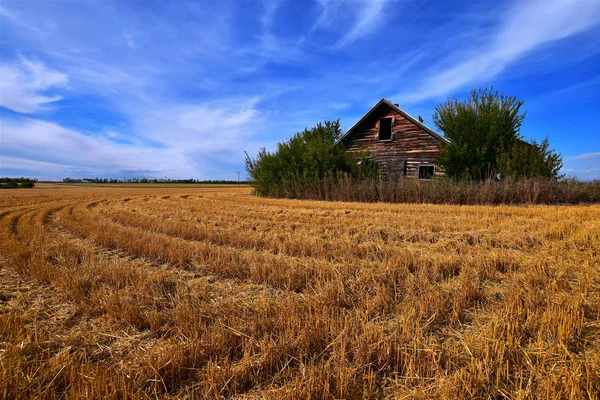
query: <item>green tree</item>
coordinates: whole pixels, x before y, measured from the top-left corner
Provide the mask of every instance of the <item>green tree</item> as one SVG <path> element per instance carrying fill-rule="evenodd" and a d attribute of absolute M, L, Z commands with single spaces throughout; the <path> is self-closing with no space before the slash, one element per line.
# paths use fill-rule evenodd
<path fill-rule="evenodd" d="M 510 151 L 503 153 L 499 159 L 499 173 L 504 177 L 511 177 L 515 178 L 526 177 L 538 177 L 555 178 L 559 177 L 559 172 L 563 165 L 562 160 L 562 156 L 554 152 L 550 147 L 548 138 L 546 138 L 540 143 L 534 140 L 530 142 L 520 140 L 515 141 Z"/>
<path fill-rule="evenodd" d="M 377 168 L 375 163 L 368 158 L 366 154 L 353 154 L 345 151 L 344 146 L 335 146 L 342 134 L 340 120 L 321 122 L 311 129 L 305 129 L 291 137 L 288 141 L 280 142 L 274 152 L 267 152 L 264 148 L 260 150 L 256 158 L 252 159 L 246 153 L 246 169 L 254 187 L 259 194 L 265 195 L 294 197 L 296 189 L 305 184 L 319 181 L 330 176 L 334 179 L 342 173 L 349 174 L 357 178 L 362 178 L 376 174 Z"/>
<path fill-rule="evenodd" d="M 28 180 L 30 181 L 25 181 L 20 183 L 19 186 L 21 188 L 31 188 L 35 187 L 35 185 L 34 181 Z"/>
<path fill-rule="evenodd" d="M 469 97 L 462 101 L 453 98 L 435 107 L 433 118 L 434 123 L 452 143 L 442 147 L 438 162 L 445 168 L 447 175 L 456 178 L 467 177 L 480 180 L 494 176 L 498 171 L 498 162 L 500 155 L 509 151 L 520 137 L 519 131 L 526 114 L 520 111 L 524 101 L 519 101 L 514 97 L 501 95 L 492 89 L 481 89 L 472 91 Z"/>
<path fill-rule="evenodd" d="M 448 176 L 456 179 L 465 178 L 480 180 L 492 178 L 497 176 L 518 178 L 539 176 L 548 177 L 558 177 L 558 172 L 562 166 L 562 157 L 549 148 L 549 143 L 547 138 L 539 144 L 535 141 L 526 142 L 519 132 L 526 113 L 521 111 L 524 102 L 514 97 L 502 95 L 492 89 L 472 90 L 467 99 L 461 101 L 453 98 L 437 106 L 433 118 L 434 124 L 452 143 L 442 147 L 438 161 L 444 168 Z"/>

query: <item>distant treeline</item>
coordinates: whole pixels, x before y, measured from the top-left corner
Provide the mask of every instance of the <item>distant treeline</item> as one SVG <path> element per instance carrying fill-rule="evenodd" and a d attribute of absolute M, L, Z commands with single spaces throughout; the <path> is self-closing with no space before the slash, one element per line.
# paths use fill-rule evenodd
<path fill-rule="evenodd" d="M 118 179 L 110 178 L 70 178 L 68 177 L 63 179 L 63 183 L 104 183 L 115 184 L 122 183 L 133 184 L 137 183 L 164 184 L 239 184 L 244 184 L 248 182 L 244 181 L 224 180 L 207 180 L 185 179 L 159 179 L 137 178 Z"/>
<path fill-rule="evenodd" d="M 0 189 L 23 188 L 33 188 L 38 179 L 31 179 L 22 177 L 20 178 L 11 178 L 5 177 L 7 178 L 0 178 Z"/>

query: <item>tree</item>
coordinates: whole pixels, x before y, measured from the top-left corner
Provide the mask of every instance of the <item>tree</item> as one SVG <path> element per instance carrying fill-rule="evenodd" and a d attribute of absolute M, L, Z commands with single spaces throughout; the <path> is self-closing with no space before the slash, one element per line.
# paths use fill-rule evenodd
<path fill-rule="evenodd" d="M 559 177 L 559 172 L 563 165 L 561 156 L 550 149 L 549 140 L 546 138 L 539 144 L 534 140 L 530 142 L 519 140 L 514 143 L 510 151 L 501 155 L 499 161 L 499 172 L 502 177 L 510 177 L 514 178 L 525 177 L 538 177 L 555 178 Z"/>
<path fill-rule="evenodd" d="M 447 175 L 455 179 L 466 178 L 483 180 L 499 176 L 511 176 L 515 178 L 536 176 L 557 177 L 558 171 L 562 166 L 562 157 L 550 150 L 547 138 L 540 145 L 536 142 L 526 142 L 519 133 L 526 113 L 521 111 L 524 102 L 514 97 L 502 95 L 492 89 L 472 90 L 469 97 L 462 101 L 453 98 L 435 107 L 434 124 L 452 143 L 441 148 L 438 162 L 446 171 Z"/>
<path fill-rule="evenodd" d="M 8 188 L 6 189 L 15 188 L 33 188 L 38 179 L 31 179 L 22 177 L 20 178 L 11 178 L 5 177 L 7 178 L 0 178 L 0 188 Z"/>
<path fill-rule="evenodd" d="M 322 122 L 310 129 L 305 129 L 291 137 L 288 141 L 278 143 L 276 150 L 271 153 L 262 148 L 254 160 L 246 154 L 246 169 L 254 187 L 258 193 L 264 195 L 294 197 L 293 191 L 305 184 L 319 181 L 328 176 L 335 178 L 340 174 L 346 173 L 358 178 L 372 175 L 376 173 L 377 165 L 364 154 L 357 155 L 346 152 L 343 146 L 335 146 L 342 134 L 340 120 Z"/>

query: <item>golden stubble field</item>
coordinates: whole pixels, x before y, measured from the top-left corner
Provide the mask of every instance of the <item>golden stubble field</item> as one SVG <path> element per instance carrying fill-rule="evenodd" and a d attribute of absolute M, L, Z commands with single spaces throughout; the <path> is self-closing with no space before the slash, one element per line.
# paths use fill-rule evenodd
<path fill-rule="evenodd" d="M 600 206 L 515 207 L 361 204 L 264 199 L 251 196 L 249 187 L 215 187 L 139 188 L 54 186 L 39 184 L 37 188 L 0 191 L 0 398 L 312 398 L 599 398 L 600 386 Z"/>

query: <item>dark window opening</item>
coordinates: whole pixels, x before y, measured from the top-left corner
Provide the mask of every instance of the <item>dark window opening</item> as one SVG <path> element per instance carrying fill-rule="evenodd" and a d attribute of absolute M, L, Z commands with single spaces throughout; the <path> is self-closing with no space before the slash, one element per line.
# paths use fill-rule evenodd
<path fill-rule="evenodd" d="M 423 166 L 419 166 L 419 179 L 428 180 L 434 177 L 434 166 L 427 166 L 421 165 Z"/>
<path fill-rule="evenodd" d="M 403 167 L 403 176 L 406 177 L 407 175 L 407 160 L 404 160 Z"/>
<path fill-rule="evenodd" d="M 392 118 L 384 118 L 380 120 L 379 131 L 379 135 L 378 140 L 391 140 L 392 138 Z"/>

